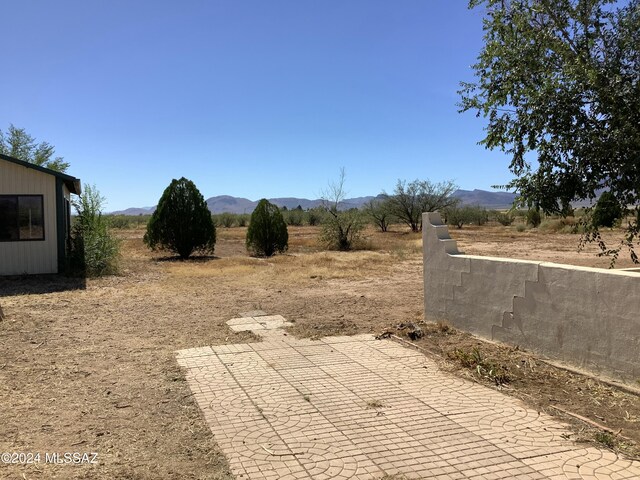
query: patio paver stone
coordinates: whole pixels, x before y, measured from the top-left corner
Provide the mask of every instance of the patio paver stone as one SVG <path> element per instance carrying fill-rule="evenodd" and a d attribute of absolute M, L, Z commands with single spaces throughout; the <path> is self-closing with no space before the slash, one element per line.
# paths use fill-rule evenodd
<path fill-rule="evenodd" d="M 377 340 L 371 335 L 328 337 L 320 340 L 296 339 L 278 328 L 290 324 L 280 315 L 266 315 L 262 311 L 227 322 L 236 331 L 249 330 L 264 337 L 262 342 L 194 348 L 177 352 L 178 363 L 187 369 L 187 381 L 220 447 L 228 459 L 232 473 L 239 479 L 376 479 L 395 474 L 404 479 L 640 479 L 640 463 L 619 457 L 615 453 L 571 441 L 572 431 L 552 417 L 529 408 L 517 400 L 492 389 L 460 379 L 440 370 L 435 362 L 422 354 L 389 340 Z"/>

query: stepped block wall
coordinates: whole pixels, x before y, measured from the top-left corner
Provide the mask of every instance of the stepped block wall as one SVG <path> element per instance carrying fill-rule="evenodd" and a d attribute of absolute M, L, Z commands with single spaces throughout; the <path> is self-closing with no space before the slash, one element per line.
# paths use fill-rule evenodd
<path fill-rule="evenodd" d="M 438 213 L 424 213 L 423 218 L 423 234 L 425 318 L 434 321 L 443 320 L 458 328 L 485 338 L 519 346 L 576 367 L 626 380 L 640 380 L 640 272 L 581 267 L 543 262 L 465 255 L 457 249 Z"/>

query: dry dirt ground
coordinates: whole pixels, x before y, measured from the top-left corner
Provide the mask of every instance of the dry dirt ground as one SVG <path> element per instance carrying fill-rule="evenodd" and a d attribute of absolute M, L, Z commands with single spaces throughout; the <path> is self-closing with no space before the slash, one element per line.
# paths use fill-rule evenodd
<path fill-rule="evenodd" d="M 549 366 L 528 353 L 487 343 L 444 326 L 423 321 L 421 237 L 398 228 L 388 234 L 367 231 L 367 250 L 346 253 L 318 251 L 316 227 L 290 228 L 290 253 L 269 259 L 249 258 L 244 249 L 244 228 L 219 229 L 215 257 L 185 261 L 170 260 L 144 249 L 141 230 L 119 230 L 123 242 L 122 275 L 80 282 L 55 276 L 0 279 L 0 301 L 6 317 L 0 324 L 0 452 L 41 453 L 40 463 L 24 465 L 0 465 L 0 478 L 36 479 L 63 478 L 134 479 L 231 479 L 226 463 L 193 400 L 175 360 L 175 350 L 251 340 L 250 333 L 234 334 L 224 323 L 241 312 L 258 309 L 282 315 L 295 324 L 290 334 L 311 337 L 339 334 L 391 332 L 402 337 L 418 325 L 426 335 L 415 343 L 433 353 L 447 369 L 477 381 L 488 383 L 547 412 L 572 422 L 573 417 L 553 407 L 584 416 L 606 427 L 611 433 L 585 427 L 583 421 L 575 420 L 576 438 L 599 441 L 637 457 L 640 438 L 640 404 L 637 396 L 595 380 Z M 586 253 L 576 254 L 577 235 L 518 232 L 511 227 L 492 226 L 451 231 L 467 253 L 541 259 L 593 266 L 608 266 L 608 261 Z M 44 463 L 46 453 L 97 453 L 97 464 L 67 465 Z"/>

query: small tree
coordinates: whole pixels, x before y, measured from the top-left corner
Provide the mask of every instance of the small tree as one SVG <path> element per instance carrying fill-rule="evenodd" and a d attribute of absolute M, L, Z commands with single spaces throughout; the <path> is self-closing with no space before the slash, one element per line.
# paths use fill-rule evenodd
<path fill-rule="evenodd" d="M 530 225 L 535 228 L 536 227 L 537 227 L 541 224 L 542 218 L 541 219 L 541 214 L 538 208 L 531 208 L 527 211 L 526 216 L 526 223 Z"/>
<path fill-rule="evenodd" d="M 596 205 L 593 211 L 592 221 L 593 227 L 613 227 L 618 220 L 624 215 L 624 211 L 612 193 L 607 191 L 602 193 L 596 204 Z"/>
<path fill-rule="evenodd" d="M 456 226 L 456 228 L 461 229 L 466 224 L 472 223 L 475 219 L 475 215 L 472 207 L 466 206 L 461 207 L 455 206 L 446 208 L 443 212 L 447 224 L 450 225 Z"/>
<path fill-rule="evenodd" d="M 171 183 L 165 190 L 147 226 L 147 231 L 144 237 L 144 243 L 154 250 L 161 249 L 176 253 L 183 259 L 188 258 L 193 252 L 208 253 L 213 253 L 216 239 L 216 232 L 213 220 L 204 198 L 192 181 L 183 177 L 178 180 L 173 179 Z"/>
<path fill-rule="evenodd" d="M 288 246 L 288 235 L 287 226 L 280 211 L 277 206 L 265 199 L 261 199 L 252 214 L 246 236 L 246 247 L 255 254 L 268 257 L 277 252 L 281 253 L 287 250 Z"/>
<path fill-rule="evenodd" d="M 478 205 L 467 207 L 471 210 L 472 222 L 479 226 L 486 224 L 489 220 L 489 213 L 486 208 L 482 207 Z"/>
<path fill-rule="evenodd" d="M 389 205 L 391 213 L 401 221 L 409 226 L 414 233 L 422 230 L 422 212 L 431 212 L 456 205 L 457 199 L 452 196 L 456 189 L 456 185 L 451 181 L 447 181 L 439 183 L 433 183 L 428 180 L 422 181 L 416 179 L 408 184 L 406 181 L 398 180 L 394 194 L 389 196 Z"/>
<path fill-rule="evenodd" d="M 364 224 L 362 220 L 362 214 L 357 209 L 341 210 L 340 207 L 346 196 L 346 191 L 344 190 L 345 174 L 344 168 L 341 168 L 339 180 L 336 182 L 330 182 L 328 189 L 322 194 L 323 207 L 327 213 L 326 218 L 322 225 L 321 242 L 325 244 L 328 248 L 332 248 L 344 251 L 351 250 L 360 237 L 361 232 L 364 228 Z"/>
<path fill-rule="evenodd" d="M 364 212 L 378 228 L 380 228 L 381 232 L 387 232 L 392 219 L 389 202 L 388 198 L 381 199 L 377 198 L 367 202 L 364 206 Z"/>
<path fill-rule="evenodd" d="M 99 276 L 117 273 L 120 248 L 120 242 L 110 232 L 109 218 L 101 214 L 105 199 L 94 186 L 85 185 L 82 194 L 73 203 L 77 213 L 72 230 L 71 241 L 70 270 L 76 273 L 88 276 Z"/>

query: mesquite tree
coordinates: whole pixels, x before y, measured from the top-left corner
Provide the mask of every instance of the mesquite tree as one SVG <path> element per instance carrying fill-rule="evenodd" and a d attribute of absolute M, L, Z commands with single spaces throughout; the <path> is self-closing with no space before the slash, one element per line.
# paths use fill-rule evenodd
<path fill-rule="evenodd" d="M 603 189 L 609 191 L 620 207 L 637 206 L 640 202 L 640 45 L 640 0 L 471 0 L 470 7 L 485 8 L 484 45 L 474 66 L 476 82 L 462 83 L 460 111 L 471 110 L 488 119 L 487 133 L 482 143 L 489 149 L 499 148 L 511 156 L 510 169 L 515 178 L 505 186 L 518 192 L 520 205 L 538 208 L 546 213 L 566 213 L 573 201 L 595 198 Z M 639 233 L 638 209 L 636 214 L 626 227 L 626 235 L 619 248 L 609 250 L 600 242 L 604 254 L 613 253 L 615 257 L 622 246 L 629 247 L 633 261 L 639 261 L 632 250 Z M 600 240 L 597 230 L 589 232 L 589 240 Z"/>

